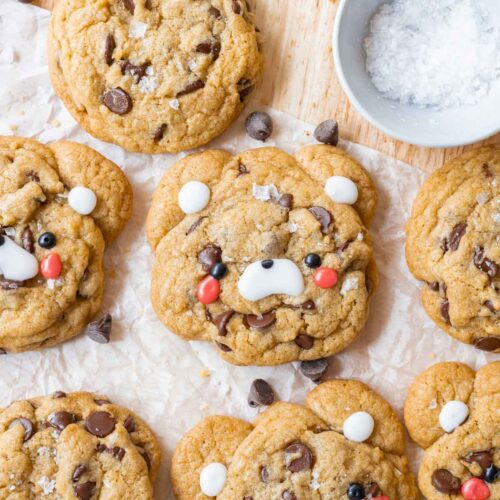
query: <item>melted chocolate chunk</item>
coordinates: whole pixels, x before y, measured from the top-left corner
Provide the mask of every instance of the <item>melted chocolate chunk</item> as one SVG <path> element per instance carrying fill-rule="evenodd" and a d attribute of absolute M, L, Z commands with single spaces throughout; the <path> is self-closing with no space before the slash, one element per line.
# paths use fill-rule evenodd
<path fill-rule="evenodd" d="M 224 352 L 230 352 L 233 350 L 230 347 L 222 343 L 215 341 L 215 343 L 220 350 Z"/>
<path fill-rule="evenodd" d="M 116 43 L 113 34 L 111 34 L 111 33 L 107 35 L 105 43 L 105 51 L 104 55 L 106 64 L 110 67 L 112 65 L 114 61 L 113 57 L 113 53 L 116 47 Z"/>
<path fill-rule="evenodd" d="M 74 423 L 78 420 L 74 414 L 64 411 L 53 413 L 48 417 L 48 423 L 57 430 L 61 432 L 69 425 Z"/>
<path fill-rule="evenodd" d="M 445 469 L 438 469 L 433 472 L 431 481 L 436 490 L 442 493 L 449 494 L 455 494 L 459 493 L 461 484 L 461 480 L 459 478 L 452 475 L 451 472 Z"/>
<path fill-rule="evenodd" d="M 128 93 L 118 86 L 117 88 L 112 89 L 108 90 L 103 94 L 102 99 L 103 102 L 108 109 L 114 113 L 120 115 L 124 115 L 130 112 L 133 105 L 132 100 Z"/>
<path fill-rule="evenodd" d="M 52 398 L 55 399 L 65 398 L 68 395 L 65 392 L 61 391 L 57 391 L 52 394 Z"/>
<path fill-rule="evenodd" d="M 102 406 L 108 404 L 110 404 L 110 401 L 105 399 L 94 399 L 94 401 L 98 406 Z"/>
<path fill-rule="evenodd" d="M 483 163 L 482 166 L 483 173 L 486 178 L 492 178 L 494 175 L 490 167 L 487 163 Z"/>
<path fill-rule="evenodd" d="M 476 247 L 474 252 L 473 261 L 474 265 L 480 270 L 486 273 L 492 280 L 497 276 L 499 267 L 497 263 L 487 258 L 483 247 Z"/>
<path fill-rule="evenodd" d="M 287 194 L 282 194 L 278 200 L 278 204 L 282 207 L 287 209 L 291 209 L 293 205 L 293 199 L 294 199 L 292 194 L 289 194 L 285 193 Z"/>
<path fill-rule="evenodd" d="M 322 207 L 314 206 L 308 209 L 317 220 L 320 224 L 322 233 L 327 233 L 330 225 L 332 224 L 333 218 L 330 212 Z"/>
<path fill-rule="evenodd" d="M 145 451 L 141 453 L 141 455 L 145 462 L 149 471 L 151 468 L 151 460 L 148 453 Z"/>
<path fill-rule="evenodd" d="M 230 320 L 235 313 L 233 310 L 229 310 L 215 316 L 211 320 L 218 330 L 218 334 L 221 336 L 227 336 L 227 325 Z"/>
<path fill-rule="evenodd" d="M 441 315 L 446 322 L 446 323 L 451 324 L 450 320 L 449 311 L 449 302 L 450 301 L 446 300 L 441 303 L 440 310 Z"/>
<path fill-rule="evenodd" d="M 313 461 L 313 456 L 311 450 L 304 444 L 300 442 L 296 442 L 291 444 L 284 450 L 285 456 L 285 460 L 288 464 L 287 465 L 288 470 L 293 473 L 297 473 L 306 470 L 311 469 Z"/>
<path fill-rule="evenodd" d="M 463 459 L 466 463 L 477 463 L 482 469 L 486 469 L 493 463 L 493 459 L 492 455 L 490 451 L 480 451 L 476 452 L 472 452 L 467 454 Z"/>
<path fill-rule="evenodd" d="M 240 89 L 238 89 L 239 98 L 242 103 L 245 99 L 247 97 L 252 93 L 255 88 L 256 87 L 252 84 Z"/>
<path fill-rule="evenodd" d="M 294 492 L 290 490 L 285 490 L 282 494 L 282 499 L 285 500 L 297 500 L 297 498 Z"/>
<path fill-rule="evenodd" d="M 126 9 L 132 14 L 134 14 L 135 8 L 135 4 L 134 0 L 122 0 L 122 2 Z"/>
<path fill-rule="evenodd" d="M 112 317 L 109 313 L 100 319 L 100 320 L 89 323 L 86 328 L 85 333 L 87 337 L 96 342 L 101 344 L 105 344 L 109 343 L 111 333 L 112 323 Z"/>
<path fill-rule="evenodd" d="M 121 70 L 122 74 L 126 74 L 131 76 L 135 79 L 135 83 L 139 83 L 141 79 L 146 75 L 146 71 L 150 64 L 149 63 L 145 63 L 138 65 L 133 65 L 130 61 L 126 60 L 120 63 Z"/>
<path fill-rule="evenodd" d="M 232 9 L 235 14 L 241 14 L 241 7 L 238 1 L 239 0 L 232 0 Z"/>
<path fill-rule="evenodd" d="M 35 250 L 34 239 L 33 234 L 30 228 L 26 227 L 23 232 L 22 235 L 22 247 L 27 251 L 32 254 L 34 254 Z"/>
<path fill-rule="evenodd" d="M 32 170 L 30 170 L 26 175 L 28 179 L 32 182 L 40 182 L 40 178 L 38 174 Z"/>
<path fill-rule="evenodd" d="M 205 83 L 201 80 L 197 80 L 195 81 L 187 84 L 184 89 L 177 93 L 175 97 L 181 97 L 189 94 L 201 89 L 205 87 Z"/>
<path fill-rule="evenodd" d="M 496 310 L 492 301 L 488 300 L 484 302 L 484 306 L 491 312 L 494 314 L 496 313 Z"/>
<path fill-rule="evenodd" d="M 500 336 L 491 336 L 489 337 L 481 337 L 474 340 L 474 345 L 477 349 L 485 351 L 492 352 L 500 349 Z"/>
<path fill-rule="evenodd" d="M 289 306 L 293 309 L 296 309 L 309 311 L 317 309 L 316 308 L 316 306 L 313 300 L 309 300 L 299 305 L 295 305 Z"/>
<path fill-rule="evenodd" d="M 19 288 L 24 287 L 26 282 L 25 281 L 21 281 L 9 280 L 0 275 L 0 288 L 4 290 L 15 290 Z"/>
<path fill-rule="evenodd" d="M 461 239 L 466 232 L 467 224 L 465 223 L 460 223 L 455 225 L 450 234 L 445 240 L 446 244 L 445 246 L 447 250 L 454 251 L 458 249 Z"/>
<path fill-rule="evenodd" d="M 275 397 L 273 389 L 268 382 L 262 379 L 256 379 L 252 383 L 248 397 L 248 404 L 254 408 L 260 406 L 266 406 L 271 405 L 274 401 Z"/>
<path fill-rule="evenodd" d="M 314 338 L 308 335 L 304 334 L 299 334 L 294 340 L 295 343 L 300 347 L 305 350 L 308 350 L 312 348 L 314 344 Z"/>
<path fill-rule="evenodd" d="M 238 168 L 238 172 L 239 172 L 237 177 L 239 177 L 242 175 L 248 174 L 249 172 L 249 171 L 246 166 L 241 163 L 239 163 Z"/>
<path fill-rule="evenodd" d="M 208 9 L 209 14 L 213 15 L 215 18 L 220 20 L 222 17 L 221 13 L 218 9 L 213 6 L 209 6 L 211 7 Z"/>
<path fill-rule="evenodd" d="M 97 483 L 93 482 L 90 481 L 88 482 L 74 485 L 74 489 L 75 493 L 79 500 L 90 500 L 94 492 L 95 487 Z"/>
<path fill-rule="evenodd" d="M 203 220 L 207 218 L 208 217 L 204 216 L 200 218 L 192 224 L 186 233 L 186 236 L 190 234 L 196 230 L 200 225 L 203 221 Z"/>
<path fill-rule="evenodd" d="M 132 416 L 128 416 L 124 422 L 124 427 L 127 431 L 129 433 L 135 432 L 136 428 L 136 424 L 135 421 Z"/>
<path fill-rule="evenodd" d="M 222 251 L 221 248 L 212 244 L 208 244 L 210 245 L 205 246 L 202 251 L 198 255 L 198 261 L 202 267 L 204 271 L 209 272 L 216 263 L 221 262 Z"/>
<path fill-rule="evenodd" d="M 439 291 L 440 286 L 438 281 L 433 281 L 435 282 L 427 282 L 428 287 L 432 290 L 437 292 L 438 291 Z"/>
<path fill-rule="evenodd" d="M 72 477 L 72 481 L 76 483 L 76 481 L 77 483 L 82 476 L 82 475 L 88 471 L 88 467 L 86 465 L 82 464 L 77 466 L 76 466 L 73 472 Z"/>
<path fill-rule="evenodd" d="M 274 311 L 270 311 L 272 312 L 265 313 L 261 315 L 246 315 L 246 321 L 249 327 L 259 330 L 263 330 L 273 325 L 276 321 L 276 315 Z"/>
<path fill-rule="evenodd" d="M 163 139 L 164 135 L 168 128 L 168 126 L 166 123 L 162 123 L 154 132 L 153 137 L 154 142 L 157 143 L 161 141 Z"/>
<path fill-rule="evenodd" d="M 24 429 L 24 435 L 23 442 L 27 441 L 33 436 L 34 432 L 34 427 L 31 421 L 25 418 L 20 417 L 14 420 L 10 423 L 8 428 L 10 429 L 17 425 L 21 425 Z"/>
<path fill-rule="evenodd" d="M 100 412 L 95 412 L 90 415 L 87 418 L 85 422 L 85 427 L 88 432 L 93 435 L 97 437 L 103 438 L 110 434 L 114 431 L 116 423 L 115 419 L 108 412 L 98 411 Z"/>
<path fill-rule="evenodd" d="M 263 466 L 260 470 L 260 477 L 262 482 L 264 483 L 268 483 L 270 480 L 270 475 L 268 470 L 267 467 Z"/>

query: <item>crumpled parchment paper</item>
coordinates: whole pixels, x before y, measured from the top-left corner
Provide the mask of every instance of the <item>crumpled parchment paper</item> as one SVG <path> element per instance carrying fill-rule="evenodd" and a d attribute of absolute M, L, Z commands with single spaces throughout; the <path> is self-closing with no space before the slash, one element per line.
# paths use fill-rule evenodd
<path fill-rule="evenodd" d="M 33 137 L 45 143 L 61 139 L 74 140 L 91 146 L 123 168 L 134 187 L 134 213 L 124 232 L 106 252 L 107 279 L 103 310 L 112 314 L 114 322 L 111 343 L 100 345 L 83 336 L 56 347 L 44 350 L 0 357 L 0 407 L 14 400 L 63 390 L 68 391 L 87 390 L 106 395 L 114 402 L 133 409 L 150 424 L 160 440 L 164 456 L 156 491 L 158 499 L 173 499 L 168 479 L 170 457 L 180 437 L 207 414 L 226 414 L 252 420 L 258 410 L 251 409 L 246 402 L 249 387 L 254 378 L 265 378 L 271 383 L 280 399 L 300 402 L 314 385 L 300 374 L 297 363 L 268 368 L 234 367 L 222 361 L 212 346 L 204 343 L 183 341 L 168 331 L 156 318 L 149 300 L 150 274 L 153 256 L 145 238 L 145 220 L 154 189 L 165 171 L 183 155 L 151 156 L 131 153 L 94 139 L 81 130 L 55 95 L 50 85 L 45 54 L 45 41 L 50 12 L 12 0 L 1 0 L 0 5 L 0 134 Z M 453 340 L 435 326 L 425 313 L 419 298 L 419 285 L 409 273 L 404 260 L 404 227 L 417 191 L 426 176 L 422 171 L 353 143 L 341 142 L 341 146 L 360 161 L 371 173 L 378 187 L 379 205 L 372 231 L 381 284 L 372 301 L 370 316 L 364 332 L 356 342 L 332 360 L 328 376 L 360 379 L 382 394 L 400 414 L 408 385 L 418 373 L 438 361 L 459 360 L 477 368 L 493 357 Z M 275 133 L 266 143 L 292 152 L 313 141 L 312 132 L 314 127 L 278 111 L 266 109 L 274 119 Z M 225 134 L 210 145 L 233 152 L 263 146 L 244 134 L 244 117 L 257 106 L 251 105 Z M 418 453 L 416 445 L 409 443 L 409 454 L 415 464 Z"/>

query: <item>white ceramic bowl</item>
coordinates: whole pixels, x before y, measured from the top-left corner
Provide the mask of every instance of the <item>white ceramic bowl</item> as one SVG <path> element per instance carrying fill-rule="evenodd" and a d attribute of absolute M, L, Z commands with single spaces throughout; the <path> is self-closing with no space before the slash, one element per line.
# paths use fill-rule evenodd
<path fill-rule="evenodd" d="M 365 68 L 365 54 L 362 43 L 369 31 L 369 22 L 380 6 L 389 0 L 341 0 L 338 8 L 333 37 L 333 48 L 338 78 L 351 103 L 367 120 L 387 135 L 412 144 L 434 147 L 449 147 L 472 143 L 486 138 L 500 131 L 500 80 L 496 81 L 488 95 L 476 105 L 438 111 L 422 109 L 384 98 L 373 85 Z M 483 0 L 495 25 L 500 27 L 500 0 Z"/>

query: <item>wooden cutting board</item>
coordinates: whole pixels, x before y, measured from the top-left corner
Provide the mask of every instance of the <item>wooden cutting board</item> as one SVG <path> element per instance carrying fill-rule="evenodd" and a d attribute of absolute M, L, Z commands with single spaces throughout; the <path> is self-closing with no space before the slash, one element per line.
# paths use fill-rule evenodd
<path fill-rule="evenodd" d="M 336 79 L 331 44 L 333 25 L 337 7 L 333 0 L 254 0 L 253 4 L 257 6 L 258 25 L 264 35 L 265 44 L 266 66 L 262 85 L 257 96 L 261 103 L 278 109 L 313 124 L 328 118 L 335 118 L 339 123 L 341 137 L 376 149 L 383 153 L 430 172 L 447 160 L 463 151 L 481 144 L 500 142 L 500 134 L 480 143 L 463 148 L 435 149 L 413 146 L 390 138 L 368 123 L 350 104 Z M 57 0 L 33 0 L 34 4 L 50 9 Z"/>

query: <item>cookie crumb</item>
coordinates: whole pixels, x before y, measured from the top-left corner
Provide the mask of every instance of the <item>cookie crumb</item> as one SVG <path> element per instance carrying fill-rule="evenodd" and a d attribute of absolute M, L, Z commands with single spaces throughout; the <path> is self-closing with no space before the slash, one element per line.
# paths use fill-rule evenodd
<path fill-rule="evenodd" d="M 208 378 L 210 375 L 210 371 L 208 369 L 204 369 L 199 372 L 200 377 L 204 378 Z"/>

